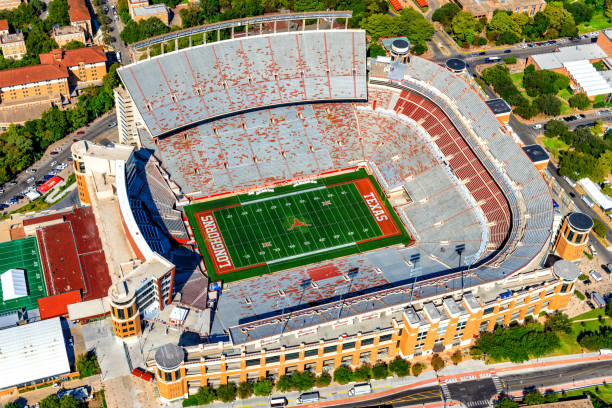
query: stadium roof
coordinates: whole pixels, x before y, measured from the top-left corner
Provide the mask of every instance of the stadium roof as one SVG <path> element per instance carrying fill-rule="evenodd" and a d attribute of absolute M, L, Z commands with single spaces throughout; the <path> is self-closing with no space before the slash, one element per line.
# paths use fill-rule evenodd
<path fill-rule="evenodd" d="M 541 162 L 549 160 L 549 156 L 543 148 L 543 147 L 537 144 L 523 146 L 523 150 L 529 158 L 533 163 Z"/>
<path fill-rule="evenodd" d="M 40 379 L 44 379 L 68 373 L 70 372 L 70 366 L 65 341 L 62 330 L 60 318 L 54 318 L 24 325 L 0 330 L 0 389 L 22 384 L 26 384 Z"/>
<path fill-rule="evenodd" d="M 495 115 L 507 114 L 512 111 L 512 107 L 502 98 L 496 98 L 494 99 L 490 99 L 485 102 L 487 105 Z"/>

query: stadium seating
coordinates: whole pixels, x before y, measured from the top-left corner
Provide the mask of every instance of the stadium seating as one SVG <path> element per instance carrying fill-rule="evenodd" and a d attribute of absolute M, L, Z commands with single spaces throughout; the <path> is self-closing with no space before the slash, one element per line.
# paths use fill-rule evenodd
<path fill-rule="evenodd" d="M 203 45 L 163 55 L 119 69 L 118 73 L 129 92 L 151 135 L 156 137 L 181 127 L 224 115 L 254 108 L 309 101 L 352 100 L 363 100 L 367 99 L 365 55 L 354 51 L 365 48 L 365 35 L 363 31 L 343 30 L 321 30 L 251 37 Z"/>

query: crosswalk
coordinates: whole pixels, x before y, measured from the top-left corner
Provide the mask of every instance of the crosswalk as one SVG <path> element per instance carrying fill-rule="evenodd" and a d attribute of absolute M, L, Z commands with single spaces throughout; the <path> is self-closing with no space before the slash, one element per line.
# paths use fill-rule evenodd
<path fill-rule="evenodd" d="M 490 400 L 488 400 L 482 399 L 484 400 L 470 401 L 465 404 L 468 408 L 472 408 L 491 407 L 493 406 Z"/>
<path fill-rule="evenodd" d="M 451 395 L 449 390 L 448 387 L 447 383 L 442 383 L 440 387 L 441 387 L 444 397 L 445 400 L 447 400 L 451 399 Z"/>
<path fill-rule="evenodd" d="M 498 394 L 502 392 L 503 390 L 503 386 L 501 381 L 497 375 L 493 373 L 492 377 L 496 390 Z"/>

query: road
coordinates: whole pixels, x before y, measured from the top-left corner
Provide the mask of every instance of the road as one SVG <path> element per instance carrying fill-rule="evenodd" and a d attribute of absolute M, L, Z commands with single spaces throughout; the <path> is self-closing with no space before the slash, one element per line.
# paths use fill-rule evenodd
<path fill-rule="evenodd" d="M 41 159 L 34 163 L 29 169 L 36 169 L 36 173 L 21 172 L 13 181 L 17 185 L 10 185 L 6 182 L 3 187 L 4 191 L 0 196 L 0 202 L 7 202 L 13 197 L 19 194 L 23 194 L 29 189 L 34 186 L 35 182 L 39 181 L 57 165 L 61 163 L 68 163 L 68 160 L 71 155 L 70 148 L 75 138 L 87 140 L 93 140 L 110 131 L 109 124 L 116 121 L 115 111 L 112 110 L 87 127 L 79 130 L 85 132 L 84 135 L 77 135 L 77 132 L 71 134 L 49 147 Z M 16 204 L 10 206 L 6 211 L 9 212 L 15 210 L 29 201 L 26 197 Z M 52 155 L 51 152 L 58 147 L 62 149 L 59 153 Z M 26 180 L 32 176 L 35 180 L 28 184 Z M 52 165 L 53 161 L 57 163 Z"/>
<path fill-rule="evenodd" d="M 402 391 L 392 395 L 380 398 L 374 402 L 373 401 L 342 403 L 344 404 L 333 405 L 334 407 L 345 408 L 360 408 L 384 406 L 385 407 L 399 407 L 415 405 L 419 405 L 427 403 L 442 401 L 441 392 L 439 386 L 433 386 L 427 387 Z"/>
<path fill-rule="evenodd" d="M 556 385 L 577 382 L 596 378 L 612 376 L 612 361 L 609 360 L 552 369 L 548 370 L 509 375 L 500 377 L 501 382 L 505 392 L 528 391 L 537 388 L 541 388 L 550 387 Z"/>

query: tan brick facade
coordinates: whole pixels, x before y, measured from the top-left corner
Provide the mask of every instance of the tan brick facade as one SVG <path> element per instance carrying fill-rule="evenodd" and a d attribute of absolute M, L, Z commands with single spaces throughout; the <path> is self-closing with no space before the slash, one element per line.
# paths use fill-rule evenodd
<path fill-rule="evenodd" d="M 591 227 L 589 227 L 586 231 L 576 227 L 571 221 L 571 214 L 564 219 L 555 241 L 555 252 L 562 258 L 569 261 L 576 261 L 580 259 L 586 247 Z M 588 217 L 586 215 L 582 214 L 584 217 Z"/>
<path fill-rule="evenodd" d="M 456 302 L 450 298 L 425 305 L 421 311 L 416 311 L 410 307 L 404 310 L 399 319 L 393 319 L 390 327 L 351 336 L 342 336 L 334 340 L 320 340 L 314 343 L 303 343 L 297 346 L 277 348 L 262 346 L 260 351 L 248 353 L 243 351 L 239 356 L 228 356 L 222 355 L 201 357 L 199 363 L 192 357 L 181 365 L 180 387 L 175 377 L 167 377 L 173 381 L 164 381 L 158 368 L 156 375 L 160 396 L 165 401 L 181 398 L 187 389 L 192 393 L 200 386 L 234 383 L 266 377 L 279 377 L 295 371 L 309 370 L 314 373 L 331 372 L 341 365 L 356 367 L 364 363 L 374 363 L 379 360 L 390 361 L 398 355 L 406 359 L 412 359 L 437 352 L 469 347 L 480 332 L 492 330 L 499 325 L 507 325 L 513 321 L 522 321 L 528 316 L 537 317 L 540 312 L 558 310 L 566 307 L 573 290 L 573 284 L 558 279 L 520 292 L 516 292 L 504 298 L 499 297 L 485 304 L 465 298 Z"/>
<path fill-rule="evenodd" d="M 11 10 L 16 8 L 21 4 L 21 0 L 0 0 L 0 10 Z"/>
<path fill-rule="evenodd" d="M 125 339 L 138 336 L 141 332 L 140 316 L 135 303 L 135 299 L 133 299 L 131 303 L 127 305 L 118 305 L 111 302 L 111 317 L 114 335 L 121 339 Z"/>
<path fill-rule="evenodd" d="M 23 99 L 49 96 L 49 99 L 55 99 L 60 95 L 69 96 L 69 90 L 67 78 L 61 78 L 55 80 L 47 81 L 43 81 L 0 88 L 0 100 L 3 102 L 23 100 Z"/>

